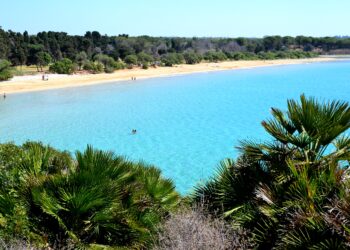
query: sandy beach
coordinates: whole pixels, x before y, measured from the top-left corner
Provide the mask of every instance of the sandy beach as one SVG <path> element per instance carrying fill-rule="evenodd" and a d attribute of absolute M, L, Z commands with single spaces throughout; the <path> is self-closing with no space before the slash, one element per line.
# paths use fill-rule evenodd
<path fill-rule="evenodd" d="M 265 61 L 261 60 L 251 61 L 230 61 L 215 63 L 202 63 L 194 65 L 178 65 L 171 67 L 164 67 L 150 68 L 146 70 L 140 68 L 120 70 L 110 74 L 82 74 L 66 75 L 48 74 L 49 81 L 45 81 L 41 80 L 42 74 L 23 76 L 17 76 L 9 81 L 0 82 L 0 93 L 4 93 L 8 94 L 22 92 L 37 91 L 61 88 L 74 87 L 111 82 L 115 82 L 129 80 L 133 77 L 137 79 L 142 79 L 156 77 L 172 76 L 192 73 L 239 69 L 270 66 L 297 64 L 332 61 L 340 59 L 329 57 L 318 57 L 320 58 L 304 59 L 293 59 L 273 60 Z"/>

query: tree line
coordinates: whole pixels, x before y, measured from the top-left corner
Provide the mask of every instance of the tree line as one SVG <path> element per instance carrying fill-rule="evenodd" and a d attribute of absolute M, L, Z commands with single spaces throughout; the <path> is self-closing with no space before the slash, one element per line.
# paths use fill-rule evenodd
<path fill-rule="evenodd" d="M 271 59 L 312 57 L 318 54 L 335 53 L 345 53 L 350 52 L 350 38 L 342 37 L 313 37 L 299 36 L 295 37 L 269 36 L 262 38 L 201 38 L 195 37 L 191 38 L 177 37 L 155 37 L 145 36 L 131 37 L 125 34 L 114 36 L 101 35 L 98 31 L 87 32 L 83 35 L 70 35 L 64 32 L 40 32 L 35 35 L 31 35 L 27 31 L 23 32 L 6 31 L 0 28 L 0 60 L 8 60 L 12 66 L 27 65 L 36 65 L 39 71 L 50 64 L 60 63 L 53 66 L 51 70 L 58 73 L 70 73 L 76 70 L 85 70 L 95 73 L 104 72 L 112 72 L 117 69 L 138 65 L 146 69 L 151 65 L 162 66 L 170 66 L 181 63 L 194 64 L 204 60 L 212 62 L 227 60 L 251 60 L 260 59 L 267 60 Z"/>
<path fill-rule="evenodd" d="M 116 60 L 120 59 L 124 60 L 128 55 L 136 55 L 143 52 L 155 58 L 159 58 L 166 54 L 175 53 L 195 52 L 202 55 L 206 52 L 211 51 L 219 51 L 227 54 L 233 52 L 249 52 L 257 54 L 260 52 L 277 51 L 284 51 L 292 49 L 299 49 L 303 51 L 318 51 L 324 53 L 339 49 L 350 49 L 350 38 L 334 37 L 324 37 L 320 38 L 300 36 L 294 37 L 269 36 L 262 38 L 199 38 L 195 37 L 191 38 L 175 37 L 151 37 L 147 36 L 131 37 L 124 34 L 116 36 L 101 35 L 98 31 L 86 32 L 84 36 L 74 35 L 70 35 L 64 32 L 40 32 L 35 35 L 30 35 L 26 31 L 22 33 L 4 30 L 0 28 L 0 58 L 9 60 L 14 65 L 35 65 L 37 61 L 36 54 L 39 52 L 48 52 L 54 61 L 60 60 L 64 58 L 75 60 L 77 54 L 84 51 L 90 59 L 97 54 L 104 54 L 109 56 Z"/>
<path fill-rule="evenodd" d="M 161 37 L 151 37 L 147 36 L 131 37 L 124 34 L 116 36 L 101 35 L 98 31 L 86 32 L 84 36 L 70 35 L 64 32 L 40 32 L 35 35 L 29 35 L 26 31 L 22 33 L 4 30 L 0 28 L 0 58 L 9 60 L 14 65 L 34 65 L 38 62 L 36 56 L 38 52 L 48 52 L 54 61 L 60 60 L 64 58 L 75 60 L 77 53 L 84 51 L 90 59 L 97 54 L 104 54 L 110 56 L 115 60 L 121 59 L 123 60 L 129 55 L 136 55 L 141 52 L 143 52 L 156 58 L 158 58 L 165 54 L 174 53 L 195 52 L 199 54 L 203 54 L 209 51 L 220 51 L 224 53 L 237 52 L 248 52 L 255 53 L 273 51 L 285 51 L 291 49 L 300 49 L 304 51 L 312 51 L 317 50 L 321 52 L 327 52 L 338 49 L 350 49 L 350 38 L 325 37 L 321 38 L 298 36 L 294 37 L 269 36 L 262 38 L 201 38 Z"/>

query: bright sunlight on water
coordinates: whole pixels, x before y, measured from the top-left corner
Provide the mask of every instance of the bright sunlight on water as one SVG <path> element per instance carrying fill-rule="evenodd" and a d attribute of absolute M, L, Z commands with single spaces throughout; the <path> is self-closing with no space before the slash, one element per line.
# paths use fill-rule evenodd
<path fill-rule="evenodd" d="M 262 140 L 268 138 L 260 124 L 262 120 L 270 117 L 270 107 L 285 108 L 287 98 L 298 98 L 301 93 L 323 99 L 337 99 L 350 101 L 350 61 L 269 67 L 262 68 L 193 74 L 182 76 L 150 79 L 133 82 L 114 83 L 83 87 L 10 95 L 0 102 L 0 136 L 2 142 L 9 141 L 20 143 L 30 140 L 39 140 L 61 149 L 67 149 L 72 152 L 84 149 L 88 143 L 97 148 L 112 150 L 133 160 L 141 159 L 161 168 L 165 176 L 173 179 L 179 191 L 183 193 L 189 192 L 194 185 L 213 174 L 219 161 L 228 157 L 235 157 L 238 153 L 234 147 L 243 139 L 253 139 Z M 137 133 L 132 136 L 131 129 L 136 129 Z"/>

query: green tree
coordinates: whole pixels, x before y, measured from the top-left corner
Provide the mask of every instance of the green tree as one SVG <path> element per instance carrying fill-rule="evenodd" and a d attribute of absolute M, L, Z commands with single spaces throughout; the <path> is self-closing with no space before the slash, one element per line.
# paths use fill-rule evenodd
<path fill-rule="evenodd" d="M 13 74 L 10 67 L 11 65 L 11 63 L 9 61 L 0 59 L 0 81 L 8 80 L 9 79 L 13 77 Z"/>
<path fill-rule="evenodd" d="M 263 38 L 263 45 L 265 49 L 265 51 L 281 50 L 283 44 L 282 41 L 282 37 L 278 36 L 268 36 Z"/>
<path fill-rule="evenodd" d="M 44 51 L 44 46 L 42 44 L 38 44 L 34 43 L 36 44 L 28 44 L 28 52 L 27 61 L 27 65 L 37 65 L 37 54 Z"/>
<path fill-rule="evenodd" d="M 138 61 L 137 56 L 135 55 L 129 55 L 125 57 L 124 62 L 127 64 L 132 66 L 133 65 L 137 65 Z"/>
<path fill-rule="evenodd" d="M 21 67 L 23 66 L 21 65 L 25 65 L 27 61 L 27 56 L 25 50 L 26 49 L 20 48 L 19 47 L 17 55 L 18 59 L 18 61 Z"/>
<path fill-rule="evenodd" d="M 114 66 L 116 70 L 125 69 L 126 67 L 125 63 L 121 61 L 116 61 L 114 65 Z"/>
<path fill-rule="evenodd" d="M 227 56 L 223 52 L 219 51 L 220 52 L 213 51 L 209 51 L 205 53 L 203 58 L 208 61 L 212 62 L 216 62 L 223 61 L 227 60 Z"/>
<path fill-rule="evenodd" d="M 154 60 L 153 56 L 144 52 L 141 52 L 137 54 L 137 61 L 142 64 L 146 63 L 150 63 L 154 61 Z"/>
<path fill-rule="evenodd" d="M 87 61 L 84 65 L 83 68 L 85 70 L 89 71 L 89 72 L 94 74 L 101 73 L 104 71 L 104 65 L 102 63 L 98 62 Z"/>
<path fill-rule="evenodd" d="M 170 67 L 177 64 L 182 64 L 185 60 L 182 54 L 178 53 L 169 53 L 167 54 L 162 56 L 161 60 L 164 65 Z"/>
<path fill-rule="evenodd" d="M 49 65 L 50 62 L 51 64 L 52 58 L 49 53 L 41 51 L 37 53 L 35 57 L 36 57 L 36 65 L 39 72 L 39 67 L 41 72 L 42 70 L 43 72 L 43 67 Z"/>
<path fill-rule="evenodd" d="M 75 58 L 75 61 L 79 67 L 79 69 L 80 71 L 83 67 L 86 62 L 87 64 L 88 58 L 88 57 L 85 51 L 82 51 L 78 53 Z"/>
<path fill-rule="evenodd" d="M 202 59 L 201 55 L 198 54 L 194 52 L 188 52 L 183 54 L 185 62 L 187 63 L 185 64 L 196 64 L 201 62 L 202 60 Z"/>
<path fill-rule="evenodd" d="M 116 67 L 116 63 L 115 61 L 112 57 L 105 55 L 101 54 L 97 54 L 94 58 L 95 61 L 102 63 L 104 67 L 104 71 L 107 73 L 113 73 Z"/>
<path fill-rule="evenodd" d="M 50 66 L 49 70 L 55 73 L 62 74 L 70 74 L 74 73 L 75 69 L 75 65 L 74 64 L 70 59 L 66 58 L 65 58 L 61 60 L 56 62 Z"/>
<path fill-rule="evenodd" d="M 9 42 L 7 33 L 0 27 L 0 59 L 8 59 L 9 54 L 10 50 L 10 44 Z"/>

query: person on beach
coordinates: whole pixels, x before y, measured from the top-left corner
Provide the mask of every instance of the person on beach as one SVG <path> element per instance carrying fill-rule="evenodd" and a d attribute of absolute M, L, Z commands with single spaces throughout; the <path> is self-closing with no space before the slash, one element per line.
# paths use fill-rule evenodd
<path fill-rule="evenodd" d="M 45 72 L 42 76 L 42 80 L 44 81 L 48 81 L 48 76 Z"/>
<path fill-rule="evenodd" d="M 6 93 L 4 91 L 3 98 L 6 99 Z"/>

